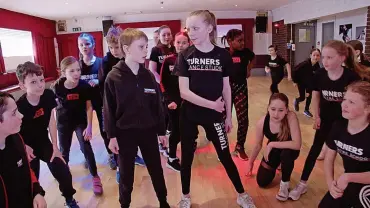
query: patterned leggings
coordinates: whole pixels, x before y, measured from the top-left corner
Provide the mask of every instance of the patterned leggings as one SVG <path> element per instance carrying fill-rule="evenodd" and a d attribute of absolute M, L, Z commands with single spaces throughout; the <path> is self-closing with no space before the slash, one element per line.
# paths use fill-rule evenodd
<path fill-rule="evenodd" d="M 249 123 L 248 112 L 248 87 L 247 83 L 239 84 L 234 83 L 230 83 L 232 92 L 232 102 L 235 106 L 238 124 L 237 137 L 237 145 L 243 148 L 246 141 L 246 137 L 248 130 Z"/>

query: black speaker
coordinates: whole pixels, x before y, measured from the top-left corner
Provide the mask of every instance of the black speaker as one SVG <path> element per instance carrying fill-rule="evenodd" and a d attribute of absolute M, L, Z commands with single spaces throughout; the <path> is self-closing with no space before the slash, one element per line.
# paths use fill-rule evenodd
<path fill-rule="evenodd" d="M 104 20 L 102 21 L 103 29 L 104 37 L 106 36 L 109 29 L 109 28 L 113 26 L 113 20 Z"/>
<path fill-rule="evenodd" d="M 267 24 L 268 18 L 265 16 L 257 16 L 256 19 L 256 33 L 266 33 L 267 28 Z"/>

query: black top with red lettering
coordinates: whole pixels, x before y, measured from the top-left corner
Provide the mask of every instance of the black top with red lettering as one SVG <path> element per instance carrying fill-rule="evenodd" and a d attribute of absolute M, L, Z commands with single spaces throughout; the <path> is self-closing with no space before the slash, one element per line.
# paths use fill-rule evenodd
<path fill-rule="evenodd" d="M 351 173 L 370 172 L 370 124 L 362 131 L 356 134 L 350 134 L 347 129 L 348 127 L 348 120 L 344 119 L 339 121 L 338 121 L 333 125 L 332 130 L 328 139 L 326 143 L 329 148 L 335 151 L 340 154 L 343 160 L 343 165 L 346 173 Z"/>
<path fill-rule="evenodd" d="M 353 71 L 347 68 L 344 68 L 342 76 L 336 80 L 331 80 L 328 75 L 328 73 L 325 68 L 321 68 L 316 71 L 314 78 L 314 86 L 313 90 L 320 92 L 320 118 L 322 119 L 334 121 L 342 118 L 341 105 L 344 95 L 347 86 L 351 83 L 357 80 L 360 80 L 360 77 Z"/>
<path fill-rule="evenodd" d="M 277 55 L 275 59 L 272 59 L 271 56 L 269 56 L 268 61 L 266 65 L 266 66 L 270 68 L 270 70 L 271 76 L 282 77 L 284 76 L 284 67 L 287 63 L 287 61 L 283 58 L 281 56 Z"/>
<path fill-rule="evenodd" d="M 244 50 L 238 51 L 240 50 L 235 51 L 231 54 L 233 61 L 233 67 L 230 71 L 230 82 L 240 84 L 246 83 L 247 75 L 247 69 L 248 65 L 252 62 L 255 56 L 255 55 L 252 51 L 247 48 L 242 49 Z M 230 51 L 230 48 L 225 48 L 229 51 Z"/>
<path fill-rule="evenodd" d="M 88 83 L 90 80 L 97 79 L 99 80 L 99 72 L 100 74 L 103 69 L 102 67 L 103 61 L 103 59 L 97 56 L 95 62 L 91 65 L 86 65 L 84 61 L 82 60 L 80 60 L 81 73 L 81 77 L 80 79 L 85 81 Z M 96 101 L 97 101 L 100 103 L 102 103 L 102 95 L 100 89 L 100 83 L 92 87 L 89 85 L 90 89 L 91 87 L 90 93 L 91 91 L 91 98 L 93 102 Z"/>
<path fill-rule="evenodd" d="M 53 88 L 54 91 L 57 98 L 57 104 L 58 104 L 56 109 L 57 113 L 57 119 L 58 125 L 68 124 L 87 124 L 86 103 L 87 100 L 91 100 L 90 97 L 91 93 L 90 92 L 90 85 L 81 79 L 78 84 L 75 88 L 71 89 L 67 89 L 64 85 L 66 78 L 60 78 L 56 83 Z"/>
<path fill-rule="evenodd" d="M 150 56 L 150 61 L 156 62 L 157 64 L 157 73 L 160 74 L 160 72 L 164 59 L 169 56 L 177 52 L 174 46 L 170 45 L 170 47 L 167 46 L 160 43 L 157 46 L 153 47 Z"/>
<path fill-rule="evenodd" d="M 182 100 L 180 94 L 179 86 L 178 77 L 172 74 L 176 60 L 178 55 L 174 54 L 166 58 L 163 63 L 160 75 L 161 75 L 160 84 L 163 95 L 166 103 L 169 104 L 173 102 L 175 102 L 178 106 L 180 105 Z"/>
<path fill-rule="evenodd" d="M 55 95 L 53 91 L 49 89 L 45 89 L 44 93 L 41 96 L 39 102 L 36 106 L 30 104 L 27 98 L 27 93 L 24 94 L 18 99 L 17 104 L 19 112 L 23 115 L 22 124 L 20 133 L 23 137 L 26 144 L 32 147 L 40 143 L 41 142 L 49 140 L 48 132 L 48 128 L 50 120 L 52 110 L 57 106 L 56 99 Z"/>
<path fill-rule="evenodd" d="M 199 51 L 194 45 L 189 47 L 180 53 L 177 59 L 173 73 L 178 76 L 189 78 L 189 89 L 197 95 L 208 100 L 215 101 L 222 96 L 223 88 L 223 78 L 229 76 L 229 71 L 234 67 L 230 53 L 226 50 L 217 46 L 216 46 L 209 52 L 206 53 Z M 222 122 L 223 118 L 223 114 L 211 109 L 198 106 L 188 101 L 184 101 L 183 108 L 185 111 L 188 118 L 200 122 Z"/>
<path fill-rule="evenodd" d="M 7 137 L 5 141 L 5 148 L 0 150 L 0 208 L 33 208 L 33 200 L 35 196 L 39 194 L 43 196 L 46 195 L 44 191 L 37 180 L 37 179 L 30 167 L 27 157 L 25 147 L 21 137 L 18 133 Z"/>

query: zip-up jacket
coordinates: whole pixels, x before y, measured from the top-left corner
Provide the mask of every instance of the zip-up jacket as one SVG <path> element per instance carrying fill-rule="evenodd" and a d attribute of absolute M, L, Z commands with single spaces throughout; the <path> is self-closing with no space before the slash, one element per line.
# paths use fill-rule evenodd
<path fill-rule="evenodd" d="M 314 74 L 316 70 L 320 68 L 320 64 L 318 63 L 317 63 L 313 65 L 312 66 L 311 59 L 307 59 L 296 66 L 295 67 L 293 71 L 293 75 L 292 78 L 294 82 L 299 84 L 303 84 L 307 87 L 311 89 L 312 89 L 314 80 L 313 79 Z"/>
<path fill-rule="evenodd" d="M 34 173 L 31 169 L 27 156 L 24 142 L 20 134 L 15 134 L 7 137 L 5 149 L 0 151 L 4 151 L 0 155 L 0 208 L 11 208 L 16 207 L 29 208 L 33 208 L 33 200 L 35 196 L 39 194 L 43 196 L 46 194 L 40 185 Z M 20 154 L 20 160 L 14 163 L 14 166 L 11 160 L 10 162 L 8 157 L 13 158 L 18 157 Z M 9 169 L 4 167 L 6 163 L 10 163 L 15 168 Z M 10 181 L 9 177 L 13 177 Z M 5 154 L 5 152 L 10 154 L 12 155 Z"/>
<path fill-rule="evenodd" d="M 108 138 L 112 138 L 116 137 L 117 128 L 122 130 L 133 129 L 141 129 L 156 128 L 158 135 L 165 135 L 164 114 L 160 96 L 159 86 L 155 80 L 154 76 L 151 72 L 141 65 L 136 76 L 122 59 L 118 64 L 114 66 L 112 70 L 108 75 L 105 82 L 104 105 L 104 123 Z"/>
<path fill-rule="evenodd" d="M 160 74 L 160 84 L 161 88 L 165 101 L 166 104 L 171 104 L 169 103 L 175 102 L 179 107 L 182 101 L 180 94 L 178 78 L 178 76 L 174 75 L 172 75 L 172 71 L 173 71 L 177 56 L 177 53 L 166 58 L 165 59 L 162 65 L 161 71 Z"/>
<path fill-rule="evenodd" d="M 115 57 L 110 53 L 112 52 L 107 52 L 105 57 L 103 59 L 102 67 L 98 74 L 99 83 L 100 87 L 100 91 L 102 96 L 104 95 L 104 84 L 107 76 L 110 71 L 112 70 L 113 66 L 117 64 L 120 60 L 120 59 Z M 125 58 L 121 59 L 124 60 L 124 59 Z"/>

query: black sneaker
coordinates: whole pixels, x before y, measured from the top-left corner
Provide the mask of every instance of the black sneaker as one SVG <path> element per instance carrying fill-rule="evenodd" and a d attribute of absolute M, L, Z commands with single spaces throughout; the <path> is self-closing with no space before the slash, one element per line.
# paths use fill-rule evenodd
<path fill-rule="evenodd" d="M 246 153 L 245 154 L 245 149 L 238 145 L 237 145 L 234 152 L 236 156 L 237 155 L 241 160 L 247 161 L 249 159 Z"/>
<path fill-rule="evenodd" d="M 294 106 L 294 110 L 298 112 L 299 110 L 299 101 L 298 103 L 297 99 L 295 99 L 293 104 Z"/>
<path fill-rule="evenodd" d="M 304 113 L 304 115 L 310 118 L 311 118 L 314 116 L 311 114 L 312 113 L 307 110 L 306 110 L 302 113 Z"/>
<path fill-rule="evenodd" d="M 177 172 L 180 172 L 181 168 L 180 162 L 178 158 L 173 159 L 172 163 L 171 161 L 170 163 L 170 157 L 167 162 L 166 167 L 173 170 Z"/>
<path fill-rule="evenodd" d="M 78 205 L 76 200 L 74 199 L 70 200 L 66 200 L 65 207 L 68 208 L 80 208 Z"/>
<path fill-rule="evenodd" d="M 117 163 L 115 159 L 114 154 L 113 154 L 109 155 L 109 157 L 108 162 L 111 170 L 116 170 L 117 168 Z"/>

